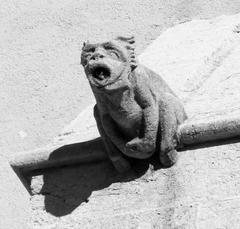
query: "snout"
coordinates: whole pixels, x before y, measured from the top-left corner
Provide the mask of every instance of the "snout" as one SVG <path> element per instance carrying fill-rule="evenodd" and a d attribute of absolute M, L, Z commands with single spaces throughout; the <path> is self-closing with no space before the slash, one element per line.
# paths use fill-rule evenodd
<path fill-rule="evenodd" d="M 91 57 L 90 60 L 97 60 L 102 59 L 106 56 L 102 53 L 96 52 L 98 53 L 94 53 Z"/>
<path fill-rule="evenodd" d="M 101 48 L 97 48 L 92 55 L 90 59 L 91 60 L 95 60 L 104 59 L 102 58 L 106 57 L 106 55 L 105 50 Z"/>

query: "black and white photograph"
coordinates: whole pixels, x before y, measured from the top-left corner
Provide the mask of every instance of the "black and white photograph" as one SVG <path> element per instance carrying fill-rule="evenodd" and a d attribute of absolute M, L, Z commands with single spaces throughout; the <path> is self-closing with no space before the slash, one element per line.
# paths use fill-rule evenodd
<path fill-rule="evenodd" d="M 240 0 L 59 0 L 0 0 L 0 193 L 0 229 L 240 229 Z"/>

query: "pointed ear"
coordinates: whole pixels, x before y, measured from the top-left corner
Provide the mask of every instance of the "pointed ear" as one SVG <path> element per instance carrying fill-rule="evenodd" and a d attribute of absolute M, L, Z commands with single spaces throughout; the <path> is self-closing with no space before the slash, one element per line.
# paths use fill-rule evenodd
<path fill-rule="evenodd" d="M 137 66 L 137 62 L 135 54 L 135 40 L 134 36 L 127 37 L 119 36 L 115 39 L 115 40 L 123 44 L 123 45 L 126 49 L 128 52 L 129 58 L 129 62 L 132 69 L 133 71 Z"/>
<path fill-rule="evenodd" d="M 135 43 L 135 39 L 134 36 L 127 37 L 119 36 L 115 39 L 123 42 L 128 42 L 130 44 L 134 44 Z"/>
<path fill-rule="evenodd" d="M 83 42 L 83 44 L 82 48 L 83 50 L 85 46 L 89 44 L 89 41 L 85 41 L 87 42 Z"/>

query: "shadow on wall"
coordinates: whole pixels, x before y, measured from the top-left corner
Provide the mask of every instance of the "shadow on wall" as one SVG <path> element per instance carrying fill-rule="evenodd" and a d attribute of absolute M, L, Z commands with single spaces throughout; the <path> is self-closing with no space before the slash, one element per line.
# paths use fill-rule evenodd
<path fill-rule="evenodd" d="M 159 169 L 160 165 L 157 163 L 156 154 L 153 157 L 147 160 L 132 160 L 133 168 L 129 172 L 122 174 L 117 173 L 110 162 L 106 161 L 84 164 L 44 170 L 39 170 L 32 173 L 30 177 L 43 174 L 43 185 L 39 194 L 44 195 L 45 197 L 45 207 L 46 211 L 55 216 L 63 216 L 69 214 L 80 205 L 89 201 L 89 198 L 94 191 L 101 190 L 109 186 L 113 183 L 120 182 L 127 182 L 142 176 L 149 169 L 149 164 L 153 165 L 154 169 Z M 50 156 L 54 157 L 59 156 L 56 154 Z M 74 150 L 76 150 L 75 146 Z"/>
<path fill-rule="evenodd" d="M 42 174 L 43 180 L 36 178 L 32 186 L 33 191 L 36 195 L 39 194 L 44 196 L 44 203 L 46 211 L 55 216 L 64 216 L 69 214 L 80 205 L 88 202 L 91 195 L 94 195 L 93 191 L 102 190 L 100 195 L 104 195 L 104 189 L 117 182 L 128 182 L 136 179 L 144 175 L 151 164 L 155 170 L 161 169 L 157 153 L 147 160 L 135 160 L 131 159 L 132 169 L 128 172 L 124 174 L 119 174 L 113 167 L 110 161 L 106 160 L 93 163 L 78 164 L 58 168 L 44 169 L 35 171 L 27 175 L 29 179 L 26 188 L 30 189 L 32 177 Z M 92 141 L 90 146 L 86 147 L 83 143 L 78 143 L 62 147 L 52 152 L 50 159 L 60 161 L 69 154 L 74 155 L 81 153 L 87 155 L 89 151 L 94 151 L 94 149 L 105 150 L 101 144 L 101 141 Z M 169 169 L 167 172 L 169 179 L 165 184 L 161 184 L 167 189 L 168 196 L 174 201 L 174 196 L 176 196 L 179 190 L 176 189 L 177 180 L 173 170 Z M 201 148 L 230 143 L 238 142 L 239 139 L 227 141 L 205 143 L 201 145 L 192 146 L 188 150 L 197 148 Z M 173 212 L 168 212 L 165 218 L 167 223 L 171 222 Z M 109 191 L 106 190 L 106 196 Z"/>

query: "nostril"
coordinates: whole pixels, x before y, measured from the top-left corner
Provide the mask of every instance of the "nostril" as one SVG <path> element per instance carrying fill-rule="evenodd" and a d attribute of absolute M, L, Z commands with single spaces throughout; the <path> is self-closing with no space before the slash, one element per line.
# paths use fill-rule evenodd
<path fill-rule="evenodd" d="M 104 58 L 104 55 L 103 54 L 95 53 L 96 54 L 92 55 L 91 59 L 94 60 L 101 58 Z"/>

